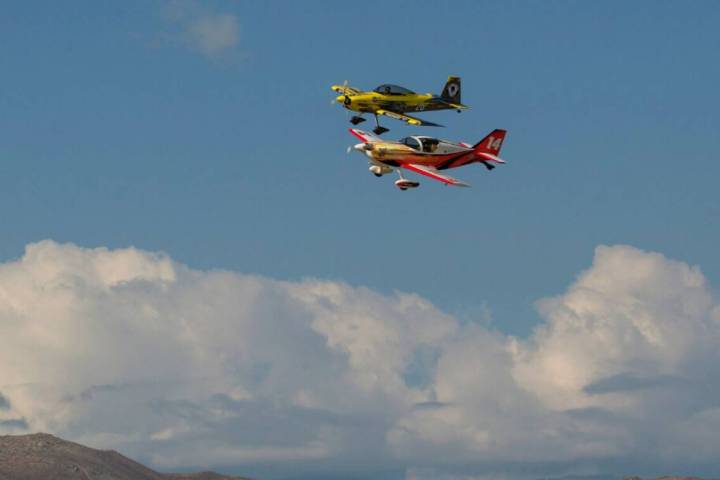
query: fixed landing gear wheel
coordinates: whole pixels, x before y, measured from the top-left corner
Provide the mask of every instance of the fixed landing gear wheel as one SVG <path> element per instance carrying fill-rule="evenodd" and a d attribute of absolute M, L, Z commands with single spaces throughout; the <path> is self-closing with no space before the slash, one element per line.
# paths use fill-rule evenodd
<path fill-rule="evenodd" d="M 373 131 L 375 134 L 380 135 L 384 133 L 389 131 L 390 130 L 384 127 L 378 126 L 374 128 Z"/>
<path fill-rule="evenodd" d="M 366 119 L 362 117 L 358 116 L 353 116 L 350 121 L 353 125 L 357 125 L 360 123 L 364 122 Z"/>
<path fill-rule="evenodd" d="M 382 174 L 378 173 L 375 173 L 373 174 L 377 177 L 382 177 Z"/>

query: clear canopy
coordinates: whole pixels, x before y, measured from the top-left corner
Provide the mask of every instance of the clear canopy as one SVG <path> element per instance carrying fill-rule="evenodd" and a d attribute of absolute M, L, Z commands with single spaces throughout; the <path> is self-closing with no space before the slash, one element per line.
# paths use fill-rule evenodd
<path fill-rule="evenodd" d="M 425 152 L 426 153 L 434 153 L 438 146 L 440 142 L 439 140 L 434 138 L 428 137 L 406 137 L 398 141 L 399 142 L 416 150 Z"/>
<path fill-rule="evenodd" d="M 398 141 L 401 143 L 414 149 L 419 150 L 421 149 L 421 145 L 417 138 L 413 137 L 406 137 Z"/>
<path fill-rule="evenodd" d="M 374 91 L 378 93 L 393 95 L 403 95 L 412 94 L 415 93 L 403 87 L 397 85 L 389 84 L 384 84 L 377 87 Z"/>

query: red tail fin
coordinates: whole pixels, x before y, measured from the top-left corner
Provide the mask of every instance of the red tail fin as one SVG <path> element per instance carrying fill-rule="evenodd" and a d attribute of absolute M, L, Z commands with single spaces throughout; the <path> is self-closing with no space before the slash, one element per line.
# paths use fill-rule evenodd
<path fill-rule="evenodd" d="M 473 147 L 475 153 L 487 153 L 494 156 L 498 156 L 503 142 L 507 133 L 507 130 L 496 129 L 484 138 Z"/>
<path fill-rule="evenodd" d="M 492 164 L 503 164 L 506 162 L 498 156 L 507 132 L 501 129 L 496 129 L 479 142 L 472 148 L 477 161 L 485 165 L 488 170 L 492 170 L 496 167 Z"/>

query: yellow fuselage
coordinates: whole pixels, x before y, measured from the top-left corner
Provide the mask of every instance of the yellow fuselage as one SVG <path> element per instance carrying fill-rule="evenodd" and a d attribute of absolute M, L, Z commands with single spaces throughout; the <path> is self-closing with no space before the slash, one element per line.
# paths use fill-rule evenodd
<path fill-rule="evenodd" d="M 435 95 L 429 94 L 388 95 L 375 92 L 364 92 L 352 95 L 341 95 L 337 96 L 336 101 L 344 105 L 347 109 L 363 113 L 372 113 L 378 110 L 387 110 L 399 113 L 437 110 L 454 108 L 448 105 L 438 102 L 433 102 Z"/>

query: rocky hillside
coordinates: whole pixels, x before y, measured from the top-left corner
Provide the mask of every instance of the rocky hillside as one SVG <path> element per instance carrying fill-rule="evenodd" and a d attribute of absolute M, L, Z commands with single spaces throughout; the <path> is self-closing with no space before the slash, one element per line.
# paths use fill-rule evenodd
<path fill-rule="evenodd" d="M 247 480 L 240 477 L 223 476 L 213 472 L 205 472 L 190 474 L 163 474 L 150 469 L 114 451 L 101 451 L 63 440 L 48 434 L 32 434 L 34 435 L 0 436 L 0 480 Z"/>

